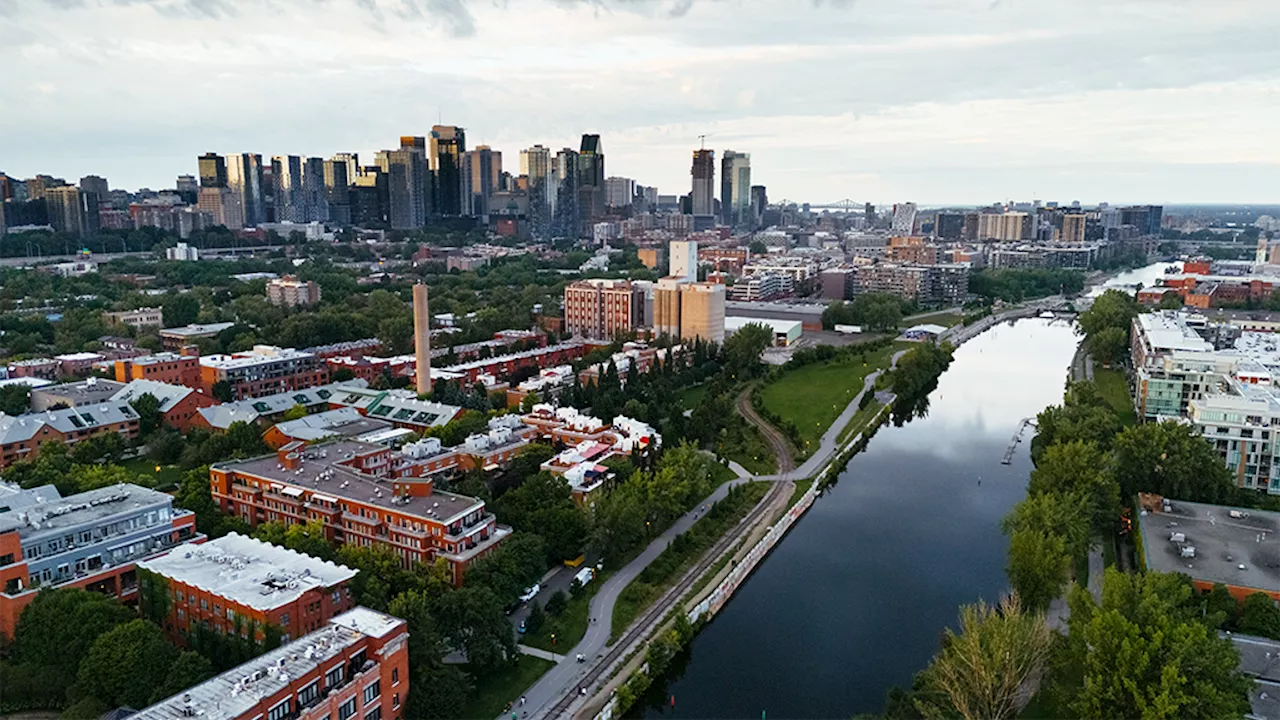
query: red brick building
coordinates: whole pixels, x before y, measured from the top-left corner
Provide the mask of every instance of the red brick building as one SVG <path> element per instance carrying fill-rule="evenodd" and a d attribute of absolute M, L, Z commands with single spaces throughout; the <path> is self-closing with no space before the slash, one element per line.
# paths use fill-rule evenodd
<path fill-rule="evenodd" d="M 212 395 L 214 386 L 224 382 L 231 386 L 232 399 L 238 400 L 296 390 L 300 390 L 327 383 L 330 376 L 328 367 L 323 360 L 312 353 L 260 344 L 249 351 L 225 355 L 206 356 L 200 359 L 201 387 L 206 394 Z"/>
<path fill-rule="evenodd" d="M 469 564 L 489 553 L 512 532 L 509 528 L 499 525 L 482 500 L 434 490 L 431 463 L 443 459 L 426 452 L 419 456 L 348 439 L 309 446 L 297 441 L 281 447 L 275 455 L 213 464 L 210 470 L 211 495 L 223 513 L 239 516 L 254 527 L 263 522 L 276 521 L 292 524 L 321 520 L 329 540 L 344 544 L 385 545 L 397 553 L 406 567 L 445 558 L 452 570 L 452 581 L 459 585 Z"/>
<path fill-rule="evenodd" d="M 348 583 L 356 574 L 356 570 L 233 532 L 226 536 L 138 563 L 138 567 L 157 578 L 149 581 L 161 583 L 170 603 L 164 626 L 175 638 L 188 637 L 200 629 L 262 641 L 268 625 L 279 629 L 285 642 L 316 630 L 334 616 L 353 607 Z"/>
<path fill-rule="evenodd" d="M 184 432 L 196 425 L 199 417 L 198 409 L 214 406 L 218 403 L 215 399 L 190 387 L 147 380 L 135 380 L 129 383 L 112 397 L 112 401 L 134 404 L 144 395 L 150 394 L 158 401 L 164 424 L 179 431 Z"/>
<path fill-rule="evenodd" d="M 409 691 L 408 640 L 406 621 L 359 606 L 331 619 L 316 630 L 282 646 L 130 716 L 139 720 L 173 720 L 178 717 L 208 720 L 401 720 Z"/>
<path fill-rule="evenodd" d="M 87 438 L 109 433 L 117 433 L 131 439 L 137 436 L 139 429 L 139 417 L 127 403 L 108 402 L 91 406 L 73 407 L 15 416 L 0 415 L 0 468 L 8 467 L 15 462 L 33 457 L 37 454 L 42 443 L 53 441 L 72 444 Z"/>
<path fill-rule="evenodd" d="M 115 375 L 118 382 L 128 383 L 134 380 L 145 380 L 189 387 L 195 389 L 201 389 L 200 360 L 198 354 L 178 354 L 170 352 L 163 352 L 152 355 L 115 360 Z"/>

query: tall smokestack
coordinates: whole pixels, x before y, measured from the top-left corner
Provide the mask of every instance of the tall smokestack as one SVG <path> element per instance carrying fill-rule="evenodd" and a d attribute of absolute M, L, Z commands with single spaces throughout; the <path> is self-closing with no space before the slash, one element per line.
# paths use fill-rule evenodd
<path fill-rule="evenodd" d="M 425 284 L 417 283 L 413 287 L 414 337 L 415 341 L 416 376 L 416 389 L 419 395 L 429 394 L 432 389 L 430 373 L 430 345 L 429 326 L 428 289 Z"/>

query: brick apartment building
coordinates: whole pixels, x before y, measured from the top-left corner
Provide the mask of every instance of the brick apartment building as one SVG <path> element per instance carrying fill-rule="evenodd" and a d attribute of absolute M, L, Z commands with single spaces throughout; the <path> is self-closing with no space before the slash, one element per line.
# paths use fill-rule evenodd
<path fill-rule="evenodd" d="M 406 621 L 359 606 L 329 620 L 319 629 L 132 715 L 133 720 L 174 720 L 182 717 L 212 720 L 401 720 L 409 689 L 408 638 Z"/>
<path fill-rule="evenodd" d="M 178 354 L 171 352 L 161 352 L 156 354 L 116 360 L 114 366 L 116 382 L 126 383 L 136 380 L 144 380 L 184 386 L 196 389 L 201 389 L 201 380 L 200 359 L 197 354 Z"/>
<path fill-rule="evenodd" d="M 418 458 L 384 447 L 347 439 L 310 446 L 295 441 L 280 448 L 275 455 L 214 464 L 210 469 L 211 496 L 224 513 L 240 516 L 252 526 L 276 520 L 288 524 L 322 520 L 329 540 L 345 544 L 384 545 L 396 552 L 407 566 L 443 558 L 449 563 L 454 584 L 460 584 L 468 565 L 491 552 L 512 530 L 498 524 L 482 500 L 434 490 L 427 458 Z"/>
<path fill-rule="evenodd" d="M 313 354 L 293 349 L 264 345 L 259 345 L 245 352 L 200 357 L 201 387 L 206 394 L 213 395 L 213 387 L 223 381 L 230 385 L 232 399 L 237 400 L 308 388 L 328 382 L 330 372 L 324 361 Z"/>
<path fill-rule="evenodd" d="M 162 309 L 158 307 L 144 308 L 103 313 L 103 320 L 109 325 L 123 325 L 139 329 L 155 328 L 163 326 Z"/>
<path fill-rule="evenodd" d="M 221 322 L 223 323 L 194 324 L 178 327 L 161 329 L 160 334 L 162 346 L 165 350 L 176 351 L 187 345 L 194 345 L 197 340 L 215 338 L 222 332 L 234 326 L 233 322 Z"/>
<path fill-rule="evenodd" d="M 138 563 L 138 568 L 162 578 L 170 603 L 163 625 L 175 638 L 182 638 L 202 628 L 219 634 L 238 635 L 257 641 L 265 640 L 266 625 L 278 627 L 285 642 L 317 630 L 334 616 L 353 607 L 348 583 L 356 574 L 356 570 L 233 532 L 198 546 L 188 547 Z M 256 635 L 250 638 L 250 627 Z"/>
<path fill-rule="evenodd" d="M 0 468 L 8 467 L 15 462 L 33 457 L 37 454 L 42 443 L 56 441 L 70 445 L 90 437 L 108 433 L 118 433 L 131 439 L 137 436 L 139 429 L 139 417 L 127 403 L 110 402 L 91 406 L 66 408 L 16 416 L 0 415 Z"/>
<path fill-rule="evenodd" d="M 643 288 L 626 280 L 589 279 L 575 282 L 567 286 L 564 291 L 565 319 L 565 333 L 596 339 L 610 339 L 621 333 L 628 333 L 642 325 L 645 301 Z"/>
<path fill-rule="evenodd" d="M 19 617 L 41 589 L 50 587 L 79 588 L 100 592 L 127 602 L 136 598 L 137 580 L 135 563 L 184 543 L 204 541 L 195 528 L 195 515 L 189 511 L 173 507 L 170 495 L 126 483 L 97 489 L 63 498 L 52 484 L 25 490 L 0 482 L 0 545 L 0 635 L 11 640 Z"/>
<path fill-rule="evenodd" d="M 321 297 L 321 290 L 319 285 L 313 281 L 302 281 L 292 275 L 268 280 L 266 286 L 266 300 L 272 304 L 288 307 L 300 307 L 313 305 L 319 302 Z"/>
<path fill-rule="evenodd" d="M 196 424 L 200 409 L 210 407 L 217 404 L 216 400 L 190 387 L 148 380 L 135 380 L 116 390 L 111 400 L 118 403 L 128 403 L 131 407 L 144 395 L 150 395 L 156 399 L 165 425 L 184 433 Z"/>

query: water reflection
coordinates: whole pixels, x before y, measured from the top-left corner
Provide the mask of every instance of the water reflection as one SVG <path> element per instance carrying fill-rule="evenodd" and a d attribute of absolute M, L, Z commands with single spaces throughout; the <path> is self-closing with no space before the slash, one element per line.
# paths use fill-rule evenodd
<path fill-rule="evenodd" d="M 1133 292 L 1135 287 L 1140 284 L 1143 288 L 1155 285 L 1157 280 L 1163 276 L 1167 268 L 1174 267 L 1180 272 L 1184 264 L 1180 261 L 1158 263 L 1121 273 L 1111 278 L 1104 283 L 1093 288 L 1088 294 L 1094 297 L 1109 289 L 1124 289 Z"/>
<path fill-rule="evenodd" d="M 898 428 L 887 425 L 841 475 L 841 481 L 821 499 L 676 664 L 666 683 L 656 683 L 644 706 L 633 709 L 633 717 L 738 718 L 843 717 L 880 710 L 888 687 L 908 684 L 936 650 L 942 629 L 955 620 L 958 605 L 983 597 L 992 601 L 1008 587 L 1003 569 L 1006 541 L 999 531 L 1000 518 L 1024 495 L 1029 466 L 1026 437 L 1008 467 L 999 462 L 1020 420 L 1061 399 L 1066 370 L 1078 339 L 1071 327 L 1059 321 L 1028 319 L 996 327 L 956 350 L 955 360 L 930 398 L 929 415 Z"/>

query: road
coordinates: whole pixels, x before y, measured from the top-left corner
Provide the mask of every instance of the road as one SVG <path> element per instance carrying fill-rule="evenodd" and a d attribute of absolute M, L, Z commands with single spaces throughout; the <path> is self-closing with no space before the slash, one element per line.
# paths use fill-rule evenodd
<path fill-rule="evenodd" d="M 742 391 L 736 400 L 736 408 L 740 414 L 757 429 L 773 453 L 777 461 L 779 474 L 785 474 L 794 470 L 795 466 L 788 440 L 774 427 L 758 415 L 753 406 L 751 400 L 752 387 L 748 387 Z"/>

